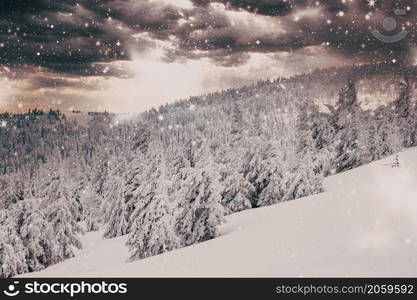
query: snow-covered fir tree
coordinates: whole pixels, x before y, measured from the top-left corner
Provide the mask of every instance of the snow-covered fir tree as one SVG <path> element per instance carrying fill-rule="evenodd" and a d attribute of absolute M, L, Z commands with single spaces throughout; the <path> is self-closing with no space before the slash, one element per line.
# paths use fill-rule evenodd
<path fill-rule="evenodd" d="M 37 200 L 33 199 L 34 200 L 26 200 L 22 206 L 18 216 L 16 219 L 16 231 L 22 242 L 28 271 L 39 271 L 52 264 L 62 261 L 62 260 L 56 248 L 61 246 L 57 242 L 54 231 L 50 223 L 46 219 L 43 213 L 38 208 L 39 205 Z"/>
<path fill-rule="evenodd" d="M 25 249 L 23 244 L 21 240 L 14 230 L 3 225 L 2 225 L 0 229 L 0 278 L 6 278 L 14 276 L 23 273 L 28 272 L 28 268 L 26 259 L 25 254 Z"/>
<path fill-rule="evenodd" d="M 68 205 L 68 196 L 64 194 L 60 194 L 54 202 L 48 205 L 46 219 L 52 228 L 56 245 L 55 246 L 55 260 L 60 261 L 74 256 L 74 249 L 81 249 L 82 246 L 77 234 L 82 231 L 77 222 Z"/>
<path fill-rule="evenodd" d="M 131 253 L 129 260 L 131 261 L 163 253 L 177 248 L 181 245 L 180 240 L 175 231 L 175 210 L 173 210 L 168 193 L 168 188 L 170 184 L 167 177 L 165 158 L 161 155 L 155 159 L 156 164 L 152 170 L 151 178 L 153 191 L 148 195 L 152 198 L 137 207 L 141 209 L 134 212 L 134 224 L 127 243 Z"/>
<path fill-rule="evenodd" d="M 219 180 L 218 166 L 214 162 L 209 149 L 207 142 L 202 142 L 201 145 L 196 144 L 195 147 L 200 147 L 196 152 L 198 162 L 195 167 L 190 167 L 186 169 L 187 175 L 180 191 L 181 200 L 179 208 L 178 219 L 176 227 L 178 233 L 181 238 L 184 245 L 189 245 L 200 242 L 205 241 L 218 236 L 218 226 L 224 222 L 224 216 L 225 212 L 221 202 L 221 186 Z"/>
<path fill-rule="evenodd" d="M 360 154 L 358 142 L 359 136 L 358 124 L 362 114 L 362 110 L 358 102 L 356 89 L 353 80 L 349 80 L 340 93 L 338 101 L 336 104 L 335 113 L 333 117 L 335 119 L 334 123 L 337 131 L 335 138 L 337 142 L 336 149 L 336 165 L 337 173 L 346 170 L 351 169 L 360 165 Z"/>
<path fill-rule="evenodd" d="M 128 215 L 125 200 L 125 182 L 126 177 L 127 161 L 128 157 L 116 159 L 110 164 L 113 166 L 111 174 L 106 180 L 103 190 L 103 196 L 102 204 L 99 211 L 103 216 L 103 222 L 105 226 L 103 237 L 110 238 L 120 236 L 126 234 L 128 231 L 128 221 L 127 219 Z"/>

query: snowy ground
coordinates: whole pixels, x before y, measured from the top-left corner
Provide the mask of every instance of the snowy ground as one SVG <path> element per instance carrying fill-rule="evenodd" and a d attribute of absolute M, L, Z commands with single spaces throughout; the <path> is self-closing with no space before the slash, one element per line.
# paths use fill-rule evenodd
<path fill-rule="evenodd" d="M 417 276 L 417 149 L 412 149 L 400 154 L 401 168 L 394 168 L 384 165 L 393 161 L 392 157 L 348 172 L 327 178 L 325 183 L 326 189 L 325 193 L 277 205 L 246 211 L 232 215 L 227 218 L 228 223 L 222 227 L 222 236 L 210 241 L 132 263 L 125 263 L 129 253 L 124 245 L 126 237 L 107 240 L 102 240 L 100 233 L 89 233 L 83 237 L 84 249 L 78 252 L 76 257 L 37 273 L 24 274 L 29 277 L 159 277 L 163 276 L 176 277 L 282 277 L 315 276 L 323 277 L 332 276 L 390 277 Z"/>

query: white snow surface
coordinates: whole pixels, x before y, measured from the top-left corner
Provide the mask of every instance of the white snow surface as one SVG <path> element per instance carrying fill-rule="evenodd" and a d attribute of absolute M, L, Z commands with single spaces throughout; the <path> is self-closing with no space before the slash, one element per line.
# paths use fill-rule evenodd
<path fill-rule="evenodd" d="M 227 223 L 221 227 L 222 235 L 215 239 L 202 243 L 127 264 L 128 250 L 125 245 L 126 236 L 112 239 L 102 239 L 102 232 L 87 233 L 82 239 L 84 249 L 77 252 L 75 257 L 36 273 L 30 273 L 22 275 L 28 277 L 398 277 L 417 277 L 417 148 L 400 153 L 401 168 L 393 168 L 385 164 L 391 163 L 394 159 L 390 157 L 344 173 L 329 177 L 325 181 L 325 193 L 271 206 L 249 210 L 228 216 Z"/>

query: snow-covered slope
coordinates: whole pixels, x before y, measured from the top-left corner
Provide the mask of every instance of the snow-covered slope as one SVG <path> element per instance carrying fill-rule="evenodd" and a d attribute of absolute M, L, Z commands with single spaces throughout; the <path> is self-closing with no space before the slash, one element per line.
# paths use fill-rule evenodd
<path fill-rule="evenodd" d="M 412 149 L 400 154 L 401 168 L 392 168 L 386 165 L 393 161 L 392 157 L 348 172 L 327 178 L 325 183 L 326 193 L 268 207 L 244 211 L 227 217 L 227 223 L 222 228 L 222 236 L 210 241 L 131 263 L 125 263 L 129 253 L 124 245 L 126 237 L 107 240 L 103 240 L 99 232 L 89 233 L 83 237 L 84 249 L 78 252 L 76 257 L 37 273 L 24 274 L 29 277 L 156 277 L 162 276 L 177 277 L 193 276 L 204 277 L 222 277 L 235 276 L 239 277 L 356 276 L 375 276 L 379 277 L 396 276 L 417 276 L 417 149 Z"/>

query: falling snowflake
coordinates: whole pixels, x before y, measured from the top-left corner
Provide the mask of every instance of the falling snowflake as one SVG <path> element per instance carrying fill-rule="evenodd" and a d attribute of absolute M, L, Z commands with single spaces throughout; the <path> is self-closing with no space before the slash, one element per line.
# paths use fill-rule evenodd
<path fill-rule="evenodd" d="M 376 4 L 377 0 L 368 0 L 368 6 L 372 8 L 376 6 Z"/>

